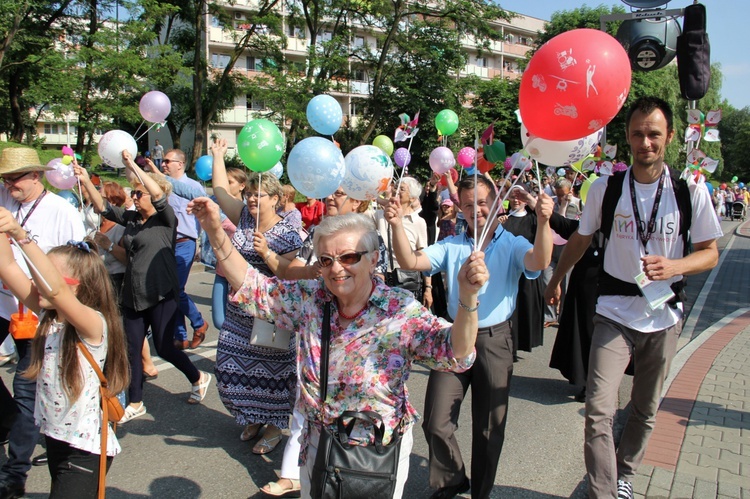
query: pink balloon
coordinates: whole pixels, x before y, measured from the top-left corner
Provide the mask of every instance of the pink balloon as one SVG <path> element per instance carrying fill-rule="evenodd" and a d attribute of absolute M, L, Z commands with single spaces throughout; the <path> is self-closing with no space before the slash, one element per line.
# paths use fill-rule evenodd
<path fill-rule="evenodd" d="M 55 169 L 44 172 L 48 182 L 54 187 L 61 190 L 66 190 L 71 188 L 78 183 L 74 173 L 72 164 L 64 164 L 61 158 L 56 158 L 48 162 L 47 166 Z"/>
<path fill-rule="evenodd" d="M 555 141 L 567 141 L 587 136 L 600 129 L 612 120 L 623 105 L 629 93 L 631 82 L 631 67 L 627 53 L 616 39 L 603 31 L 591 29 L 575 29 L 557 35 L 541 47 L 533 56 L 523 74 L 519 95 L 519 103 L 521 118 L 531 134 L 544 139 Z"/>
<path fill-rule="evenodd" d="M 160 123 L 164 121 L 170 113 L 171 109 L 171 102 L 167 95 L 159 91 L 151 91 L 145 94 L 144 94 L 139 103 L 139 110 L 141 115 L 147 122 L 156 123 Z"/>
<path fill-rule="evenodd" d="M 458 163 L 464 168 L 469 167 L 473 165 L 475 160 L 475 152 L 473 148 L 469 147 L 463 147 L 459 152 L 457 158 Z"/>
<path fill-rule="evenodd" d="M 456 161 L 452 151 L 449 148 L 442 146 L 436 148 L 430 153 L 429 162 L 431 168 L 436 174 L 442 175 L 448 172 L 451 168 L 455 166 Z"/>
<path fill-rule="evenodd" d="M 394 153 L 394 161 L 399 167 L 403 168 L 407 166 L 411 161 L 411 154 L 407 148 L 402 147 L 397 149 Z"/>

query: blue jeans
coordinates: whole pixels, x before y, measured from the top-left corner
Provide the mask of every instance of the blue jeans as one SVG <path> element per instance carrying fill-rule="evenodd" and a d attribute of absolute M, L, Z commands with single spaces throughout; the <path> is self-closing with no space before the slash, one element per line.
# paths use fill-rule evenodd
<path fill-rule="evenodd" d="M 212 317 L 214 326 L 217 330 L 221 330 L 225 317 L 229 287 L 228 282 L 226 278 L 217 274 L 215 278 L 212 290 Z"/>
<path fill-rule="evenodd" d="M 185 286 L 187 282 L 194 259 L 196 248 L 196 243 L 193 239 L 176 244 L 175 251 L 175 256 L 177 264 L 177 270 L 180 289 L 179 302 L 179 309 L 180 315 L 177 320 L 174 335 L 174 339 L 180 341 L 188 340 L 187 336 L 185 317 L 189 319 L 193 329 L 197 329 L 204 325 L 204 320 L 200 312 L 192 300 L 185 292 Z"/>
<path fill-rule="evenodd" d="M 0 471 L 0 478 L 26 483 L 27 474 L 31 467 L 31 458 L 37 443 L 40 429 L 35 425 L 34 412 L 36 389 L 36 382 L 25 378 L 19 374 L 29 368 L 31 357 L 31 340 L 16 340 L 15 343 L 19 358 L 13 382 L 14 396 L 18 412 L 10 432 L 8 448 L 8 459 Z M 0 342 L 8 335 L 8 321 L 0 317 Z"/>

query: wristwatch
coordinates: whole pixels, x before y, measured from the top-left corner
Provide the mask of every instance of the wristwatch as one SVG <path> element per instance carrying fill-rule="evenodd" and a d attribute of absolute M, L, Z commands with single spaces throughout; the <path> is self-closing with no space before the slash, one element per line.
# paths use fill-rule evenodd
<path fill-rule="evenodd" d="M 112 252 L 115 245 L 112 241 L 108 249 L 107 250 L 108 253 L 110 253 Z"/>

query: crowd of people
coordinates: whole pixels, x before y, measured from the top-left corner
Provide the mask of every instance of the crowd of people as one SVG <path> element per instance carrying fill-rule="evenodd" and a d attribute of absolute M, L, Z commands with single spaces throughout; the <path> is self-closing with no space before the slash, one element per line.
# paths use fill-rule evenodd
<path fill-rule="evenodd" d="M 591 497 L 632 498 L 632 480 L 653 429 L 659 394 L 673 356 L 682 318 L 683 277 L 715 266 L 722 211 L 702 184 L 689 184 L 664 163 L 664 150 L 674 136 L 671 108 L 658 98 L 642 98 L 629 108 L 626 133 L 634 162 L 626 172 L 594 181 L 584 204 L 579 194 L 586 178 L 573 169 L 538 179 L 533 169 L 506 177 L 434 175 L 424 183 L 409 176 L 393 182 L 392 191 L 372 203 L 352 199 L 340 188 L 325 199 L 295 203 L 296 191 L 270 175 L 225 168 L 226 141 L 219 138 L 211 145 L 213 196 L 185 174 L 185 154 L 159 145 L 137 161 L 125 150 L 121 156 L 131 183 L 128 191 L 110 182 L 96 184 L 85 168 L 74 166 L 85 200 L 80 212 L 42 185 L 44 168 L 32 149 L 5 148 L 0 163 L 0 257 L 0 341 L 13 329 L 21 305 L 40 315 L 34 339 L 14 338 L 19 359 L 12 394 L 0 385 L 0 441 L 8 441 L 8 458 L 0 471 L 0 499 L 22 497 L 39 431 L 45 436 L 52 497 L 94 497 L 98 489 L 101 415 L 96 372 L 79 349 L 92 353 L 114 391 L 127 393 L 122 425 L 145 415 L 144 382 L 157 375 L 148 346 L 150 337 L 157 354 L 184 374 L 190 384 L 187 404 L 201 404 L 214 380 L 220 400 L 237 423 L 239 440 L 253 442 L 253 454 L 272 453 L 288 432 L 279 479 L 264 486 L 262 492 L 273 497 L 319 497 L 321 444 L 347 411 L 378 413 L 383 445 L 401 446 L 392 497 L 402 497 L 418 415 L 405 385 L 414 362 L 430 368 L 421 424 L 429 449 L 429 483 L 435 499 L 448 499 L 470 490 L 473 498 L 489 498 L 494 485 L 504 441 L 512 373 L 519 353 L 543 344 L 545 327 L 558 326 L 550 365 L 581 390 L 576 399 L 585 403 L 585 458 Z M 209 327 L 184 288 L 196 252 L 215 269 L 211 321 L 219 332 L 214 373 L 199 371 L 184 351 L 202 345 Z M 617 449 L 611 427 L 619 382 L 634 358 L 633 410 Z M 471 386 L 472 449 L 461 449 L 455 435 L 460 405 Z M 350 444 L 367 447 L 373 440 L 373 423 L 353 421 L 347 435 Z M 105 451 L 110 462 L 120 449 L 113 431 Z M 633 219 L 635 224 L 611 224 L 615 214 Z M 654 281 L 664 281 L 671 286 L 655 291 Z"/>

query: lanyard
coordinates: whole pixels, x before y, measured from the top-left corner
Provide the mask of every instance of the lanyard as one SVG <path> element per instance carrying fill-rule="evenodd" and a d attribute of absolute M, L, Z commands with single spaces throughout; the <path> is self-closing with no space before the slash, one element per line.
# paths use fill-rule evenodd
<path fill-rule="evenodd" d="M 22 221 L 20 222 L 20 226 L 23 227 L 39 204 L 42 199 L 47 193 L 46 188 L 35 201 L 29 211 L 24 217 Z M 19 209 L 16 215 L 20 214 L 21 205 L 19 203 Z"/>
<path fill-rule="evenodd" d="M 659 181 L 650 218 L 648 224 L 646 233 L 644 234 L 641 217 L 638 209 L 634 181 L 632 169 L 629 173 L 629 183 L 632 205 L 638 236 L 644 248 L 645 253 L 648 255 L 647 244 L 655 230 L 656 226 L 656 217 L 662 195 L 665 173 L 665 168 L 663 168 Z"/>

